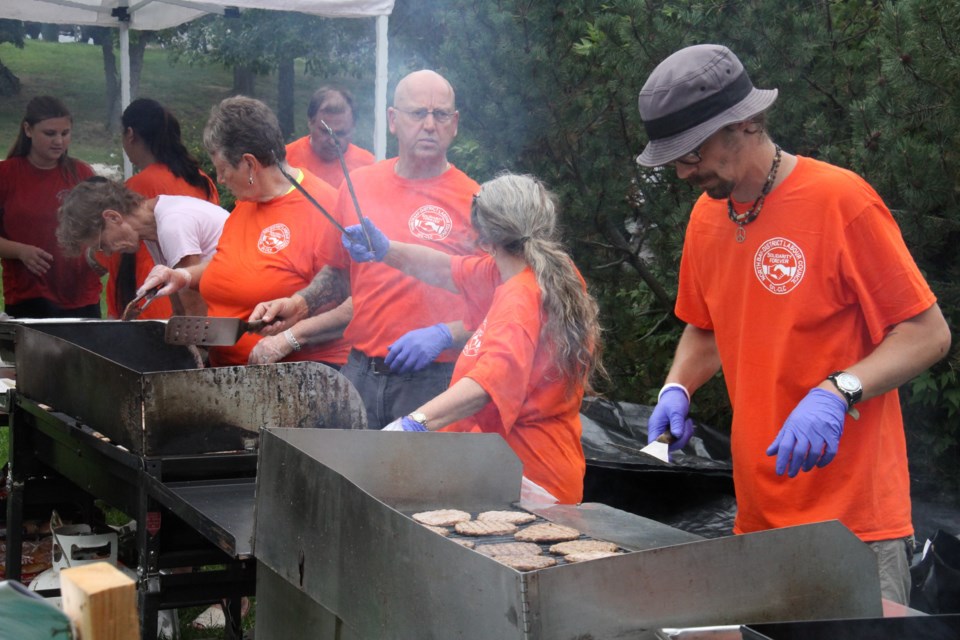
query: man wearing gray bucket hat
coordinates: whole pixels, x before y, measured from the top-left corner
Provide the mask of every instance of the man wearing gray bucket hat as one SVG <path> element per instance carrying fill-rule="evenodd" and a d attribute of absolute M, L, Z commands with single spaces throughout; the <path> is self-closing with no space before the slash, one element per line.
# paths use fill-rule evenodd
<path fill-rule="evenodd" d="M 947 354 L 951 335 L 935 298 L 907 250 L 894 219 L 876 192 L 860 176 L 823 162 L 786 153 L 767 134 L 765 112 L 777 98 L 777 91 L 756 89 L 736 56 L 724 46 L 708 44 L 683 48 L 657 65 L 639 94 L 639 110 L 650 141 L 636 160 L 643 166 L 672 166 L 682 180 L 703 191 L 693 208 L 685 237 L 675 313 L 687 324 L 647 428 L 650 442 L 670 431 L 680 449 L 694 430 L 688 415 L 691 395 L 722 368 L 733 409 L 732 451 L 738 508 L 734 529 L 737 534 L 838 518 L 878 554 L 882 595 L 902 604 L 909 598 L 909 550 L 913 536 L 905 439 L 897 388 Z"/>

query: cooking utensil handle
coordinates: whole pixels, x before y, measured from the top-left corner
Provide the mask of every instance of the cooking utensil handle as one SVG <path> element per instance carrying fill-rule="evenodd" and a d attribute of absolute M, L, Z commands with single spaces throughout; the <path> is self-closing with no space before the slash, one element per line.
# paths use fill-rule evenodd
<path fill-rule="evenodd" d="M 245 332 L 250 332 L 255 333 L 261 330 L 267 323 L 263 320 L 256 320 L 258 321 L 248 322 L 244 323 Z"/>
<path fill-rule="evenodd" d="M 655 441 L 658 442 L 664 443 L 669 445 L 676 442 L 677 438 L 668 430 L 659 436 Z"/>
<path fill-rule="evenodd" d="M 339 141 L 332 128 L 326 122 L 321 119 L 320 122 L 325 128 L 328 134 L 333 140 L 348 189 L 361 227 L 361 230 L 366 240 L 369 250 L 373 251 L 373 244 L 364 224 L 364 219 L 354 189 L 345 160 L 344 154 Z"/>
<path fill-rule="evenodd" d="M 301 192 L 313 206 L 319 210 L 340 232 L 345 234 L 346 230 L 296 179 L 286 171 L 283 168 L 278 160 L 277 166 L 282 174 L 292 185 L 296 189 Z"/>

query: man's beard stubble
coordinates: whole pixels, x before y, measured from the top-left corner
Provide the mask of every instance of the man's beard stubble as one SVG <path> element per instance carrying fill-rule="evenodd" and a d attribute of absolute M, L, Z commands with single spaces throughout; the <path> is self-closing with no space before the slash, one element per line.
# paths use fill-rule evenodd
<path fill-rule="evenodd" d="M 719 179 L 716 174 L 706 176 L 699 176 L 697 180 L 691 181 L 694 186 L 702 189 L 710 197 L 716 199 L 726 199 L 731 195 L 736 185 L 733 181 Z"/>

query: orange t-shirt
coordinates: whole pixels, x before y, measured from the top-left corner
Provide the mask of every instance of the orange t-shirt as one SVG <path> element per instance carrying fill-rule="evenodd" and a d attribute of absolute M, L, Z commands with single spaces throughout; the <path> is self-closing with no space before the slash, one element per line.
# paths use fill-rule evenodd
<path fill-rule="evenodd" d="M 153 163 L 126 181 L 127 188 L 149 199 L 159 195 L 185 195 L 205 200 L 219 205 L 219 195 L 212 181 L 204 174 L 209 183 L 211 192 L 209 195 L 203 190 L 174 175 L 167 166 L 161 163 Z M 108 317 L 119 318 L 123 311 L 118 307 L 116 299 L 116 282 L 123 254 L 117 253 L 107 258 L 99 258 L 109 271 L 106 293 Z M 145 244 L 141 241 L 139 249 L 135 255 L 135 276 L 137 285 L 143 282 L 155 264 Z M 156 298 L 138 317 L 138 319 L 165 319 L 174 314 L 168 297 Z"/>
<path fill-rule="evenodd" d="M 760 217 L 746 227 L 746 241 L 737 244 L 734 225 L 728 218 L 726 201 L 701 196 L 693 210 L 683 249 L 676 314 L 686 322 L 714 332 L 733 409 L 732 449 L 738 509 L 734 530 L 738 533 L 837 519 L 865 541 L 892 539 L 912 534 L 910 494 L 904 429 L 896 390 L 859 404 L 860 420 L 847 419 L 836 458 L 828 465 L 792 478 L 775 475 L 775 459 L 764 454 L 794 407 L 831 372 L 844 369 L 871 353 L 894 325 L 927 310 L 936 300 L 909 254 L 894 219 L 875 191 L 857 174 L 802 156 L 794 170 L 767 198 Z"/>
<path fill-rule="evenodd" d="M 361 210 L 391 240 L 431 247 L 452 255 L 468 255 L 477 253 L 476 236 L 470 222 L 471 197 L 479 191 L 478 184 L 454 167 L 432 179 L 408 180 L 395 175 L 396 157 L 350 172 Z M 389 346 L 410 330 L 464 319 L 465 309 L 463 297 L 431 286 L 382 263 L 353 263 L 342 248 L 334 267 L 350 269 L 350 283 L 354 309 L 353 318 L 345 332 L 345 338 L 356 348 L 371 357 L 385 357 Z M 342 185 L 339 192 L 335 216 L 345 226 L 357 224 L 357 215 L 347 187 Z M 442 351 L 436 362 L 453 362 L 458 357 L 455 348 Z"/>
<path fill-rule="evenodd" d="M 528 268 L 503 283 L 493 257 L 453 257 L 452 272 L 454 281 L 467 300 L 467 326 L 475 331 L 458 358 L 450 385 L 465 377 L 475 380 L 490 396 L 492 400 L 475 414 L 446 427 L 449 431 L 480 431 L 501 434 L 522 462 L 525 476 L 548 491 L 563 504 L 576 504 L 582 501 L 585 459 L 581 444 L 580 408 L 583 396 L 582 384 L 572 392 L 553 364 L 552 348 L 541 336 L 541 291 L 533 272 Z"/>
<path fill-rule="evenodd" d="M 289 296 L 309 285 L 316 273 L 331 261 L 340 248 L 340 234 L 302 194 L 291 187 L 291 192 L 267 202 L 238 201 L 225 223 L 215 255 L 206 268 L 200 281 L 200 291 L 208 306 L 208 315 L 246 320 L 258 302 Z M 320 361 L 341 365 L 345 363 L 349 348 L 345 340 L 340 339 L 304 348 L 289 355 L 284 361 Z M 210 361 L 213 366 L 246 365 L 250 351 L 261 338 L 258 334 L 245 333 L 235 345 L 209 348 Z M 329 212 L 336 202 L 336 190 L 306 171 L 300 184 Z"/>
<path fill-rule="evenodd" d="M 329 162 L 323 160 L 313 152 L 308 135 L 289 143 L 286 147 L 287 161 L 291 166 L 305 169 L 327 182 L 334 187 L 339 187 L 344 180 L 343 170 L 338 158 Z M 344 158 L 348 171 L 352 171 L 356 168 L 373 164 L 376 157 L 368 151 L 350 143 L 344 153 Z"/>

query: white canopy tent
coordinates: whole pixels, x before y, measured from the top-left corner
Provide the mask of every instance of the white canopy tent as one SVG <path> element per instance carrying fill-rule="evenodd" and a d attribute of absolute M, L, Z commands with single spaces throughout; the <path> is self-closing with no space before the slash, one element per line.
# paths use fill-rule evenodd
<path fill-rule="evenodd" d="M 174 27 L 207 14 L 224 14 L 228 9 L 262 9 L 292 11 L 327 17 L 350 18 L 376 17 L 376 43 L 374 154 L 379 159 L 384 158 L 386 153 L 387 34 L 388 18 L 394 6 L 394 0 L 100 0 L 0 0 L 0 18 L 47 23 L 108 26 L 119 29 L 121 56 L 121 102 L 124 109 L 130 101 L 129 29 L 142 30 L 159 30 Z M 125 175 L 130 175 L 129 160 L 125 167 Z"/>

